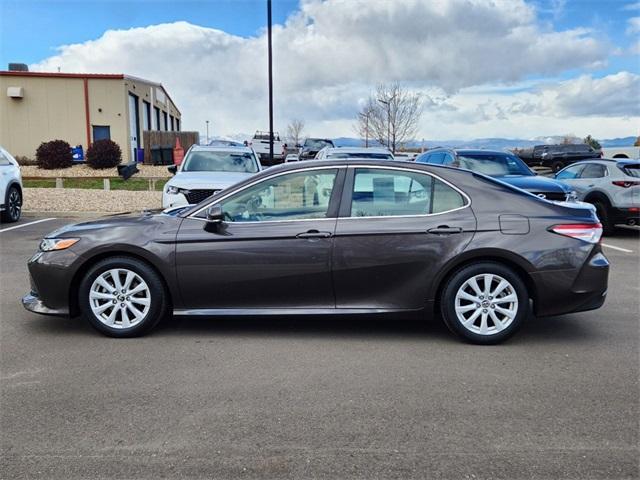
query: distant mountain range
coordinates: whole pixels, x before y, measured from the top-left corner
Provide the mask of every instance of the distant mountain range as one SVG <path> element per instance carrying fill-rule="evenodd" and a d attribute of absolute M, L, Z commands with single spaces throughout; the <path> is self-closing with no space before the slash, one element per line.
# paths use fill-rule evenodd
<path fill-rule="evenodd" d="M 560 144 L 565 136 L 549 136 L 529 139 L 484 138 L 469 140 L 458 140 L 454 139 L 444 140 L 425 140 L 424 142 L 417 140 L 406 142 L 403 146 L 409 148 L 420 148 L 424 146 L 426 148 L 442 147 L 461 148 L 472 148 L 492 150 L 499 150 L 531 147 L 542 144 Z M 633 136 L 628 137 L 598 140 L 603 147 L 614 147 L 633 146 L 637 137 Z M 336 146 L 349 147 L 357 147 L 365 145 L 362 139 L 350 137 L 339 137 L 333 139 Z M 233 140 L 241 142 L 252 139 L 252 135 L 248 134 L 234 134 L 224 137 L 214 137 L 218 139 Z M 376 141 L 369 141 L 370 146 L 380 146 Z M 581 142 L 581 139 L 576 138 L 576 142 Z"/>
<path fill-rule="evenodd" d="M 442 147 L 461 148 L 473 148 L 493 150 L 500 150 L 516 148 L 524 148 L 531 147 L 542 144 L 554 144 L 561 143 L 563 136 L 556 136 L 554 137 L 541 137 L 533 139 L 484 138 L 469 140 L 437 140 L 413 141 L 407 142 L 404 146 L 410 148 L 420 148 L 423 146 L 426 148 Z M 598 140 L 603 147 L 611 147 L 632 146 L 636 139 L 635 135 L 630 137 Z M 354 147 L 363 145 L 363 140 L 349 137 L 340 137 L 333 139 L 336 146 Z M 377 142 L 369 143 L 372 145 L 378 145 Z"/>

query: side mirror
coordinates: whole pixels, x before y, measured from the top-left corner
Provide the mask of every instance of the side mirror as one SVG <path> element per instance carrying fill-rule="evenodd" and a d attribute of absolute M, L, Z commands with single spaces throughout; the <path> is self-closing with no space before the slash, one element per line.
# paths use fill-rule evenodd
<path fill-rule="evenodd" d="M 172 166 L 168 166 L 167 169 L 171 174 L 175 175 L 177 172 L 177 165 L 170 165 Z"/>
<path fill-rule="evenodd" d="M 221 205 L 213 205 L 207 209 L 206 214 L 206 218 L 208 223 L 212 224 L 216 224 L 221 223 L 224 217 L 223 211 Z"/>

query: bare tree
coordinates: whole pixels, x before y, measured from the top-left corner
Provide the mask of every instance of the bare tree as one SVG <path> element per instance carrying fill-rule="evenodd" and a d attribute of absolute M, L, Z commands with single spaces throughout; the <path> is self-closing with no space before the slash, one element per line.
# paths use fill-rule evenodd
<path fill-rule="evenodd" d="M 415 136 L 422 113 L 422 100 L 420 94 L 411 92 L 401 87 L 399 83 L 380 84 L 358 114 L 355 127 L 360 136 L 365 138 L 367 145 L 369 138 L 374 138 L 381 144 L 387 146 L 394 154 L 398 145 L 410 140 Z"/>
<path fill-rule="evenodd" d="M 287 138 L 290 143 L 294 146 L 298 145 L 301 143 L 303 136 L 303 131 L 305 126 L 305 122 L 300 119 L 293 119 L 287 127 Z"/>

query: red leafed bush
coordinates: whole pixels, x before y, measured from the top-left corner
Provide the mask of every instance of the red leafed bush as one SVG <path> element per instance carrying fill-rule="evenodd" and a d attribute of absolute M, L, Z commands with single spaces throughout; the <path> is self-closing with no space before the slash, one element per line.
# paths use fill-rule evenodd
<path fill-rule="evenodd" d="M 71 167 L 73 164 L 73 159 L 70 145 L 66 141 L 60 140 L 53 140 L 51 141 L 41 143 L 36 152 L 36 159 L 38 167 L 44 169 L 58 169 Z"/>
<path fill-rule="evenodd" d="M 122 162 L 122 153 L 118 144 L 108 139 L 96 140 L 88 149 L 86 155 L 86 162 L 91 168 L 100 169 L 113 168 Z"/>

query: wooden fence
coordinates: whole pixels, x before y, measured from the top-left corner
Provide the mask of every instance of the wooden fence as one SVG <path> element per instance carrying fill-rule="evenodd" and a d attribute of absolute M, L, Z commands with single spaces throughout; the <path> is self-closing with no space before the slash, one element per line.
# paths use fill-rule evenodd
<path fill-rule="evenodd" d="M 181 145 L 185 152 L 194 144 L 198 143 L 199 139 L 199 132 L 179 131 L 160 131 L 152 130 L 152 131 L 143 131 L 144 164 L 152 164 L 152 148 L 160 147 L 161 148 L 174 148 L 176 142 L 176 138 L 179 138 Z"/>

